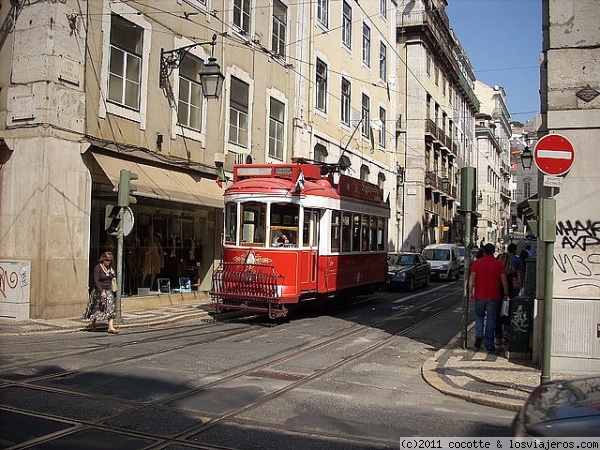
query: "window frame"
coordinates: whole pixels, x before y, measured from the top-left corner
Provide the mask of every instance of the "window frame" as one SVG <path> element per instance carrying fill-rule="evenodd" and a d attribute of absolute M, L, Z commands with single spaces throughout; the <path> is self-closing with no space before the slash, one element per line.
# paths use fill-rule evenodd
<path fill-rule="evenodd" d="M 227 142 L 232 145 L 245 149 L 249 149 L 250 137 L 250 84 L 240 78 L 235 76 L 230 77 L 229 101 L 228 105 L 229 117 L 229 123 L 227 137 Z M 233 88 L 234 80 L 247 88 L 246 105 L 233 100 L 231 93 L 238 90 Z M 231 137 L 232 127 L 239 131 L 236 132 L 237 140 L 232 141 Z M 242 116 L 246 118 L 246 126 L 245 128 L 240 124 Z M 246 139 L 246 143 L 241 143 L 239 137 L 245 134 Z M 233 120 L 233 112 L 236 111 L 236 121 Z M 245 105 L 245 111 L 243 108 Z"/>
<path fill-rule="evenodd" d="M 316 85 L 315 93 L 316 97 L 315 102 L 315 106 L 317 110 L 327 114 L 327 100 L 328 78 L 328 66 L 326 62 L 320 58 L 317 58 L 315 68 L 315 87 Z"/>
<path fill-rule="evenodd" d="M 196 132 L 202 133 L 203 127 L 205 105 L 205 101 L 200 80 L 198 74 L 196 73 L 198 79 L 194 80 L 182 73 L 182 66 L 185 67 L 184 64 L 186 58 L 191 58 L 198 62 L 198 69 L 200 69 L 204 61 L 203 59 L 193 54 L 187 53 L 178 69 L 177 109 L 176 120 L 177 125 L 183 127 L 187 128 Z M 189 107 L 188 110 L 188 123 L 182 123 L 180 119 L 180 115 L 182 107 L 182 100 L 181 96 L 182 92 L 182 83 L 186 83 L 190 85 L 188 92 L 188 100 L 185 104 L 192 107 L 197 105 L 192 104 L 190 98 L 193 94 L 189 90 L 197 87 L 198 91 L 198 97 L 197 99 L 199 104 L 197 108 L 199 110 L 197 127 L 190 125 L 190 120 Z"/>
<path fill-rule="evenodd" d="M 365 138 L 369 139 L 371 136 L 370 117 L 370 113 L 371 99 L 366 93 L 362 93 L 361 100 L 361 116 L 362 120 L 361 129 L 361 135 Z"/>
<path fill-rule="evenodd" d="M 269 96 L 269 110 L 268 114 L 269 120 L 268 143 L 268 157 L 282 161 L 284 160 L 285 152 L 286 132 L 285 134 L 286 104 L 273 96 Z M 282 117 L 280 120 L 273 115 L 273 103 L 280 104 Z M 273 135 L 272 131 L 277 131 L 276 135 Z M 275 145 L 275 150 L 273 153 L 273 145 Z M 276 129 L 273 129 L 274 125 Z"/>
<path fill-rule="evenodd" d="M 371 67 L 371 28 L 367 24 L 363 22 L 362 39 L 362 61 L 367 67 Z"/>
<path fill-rule="evenodd" d="M 342 26 L 341 28 L 342 42 L 347 48 L 351 50 L 352 48 L 352 8 L 348 2 L 344 0 L 342 6 Z"/>
<path fill-rule="evenodd" d="M 387 120 L 387 111 L 383 106 L 379 106 L 379 119 L 381 123 L 381 127 L 379 131 L 379 135 L 378 142 L 380 148 L 385 149 L 386 147 L 386 140 L 387 130 L 386 126 Z"/>
<path fill-rule="evenodd" d="M 380 42 L 379 61 L 379 76 L 382 81 L 386 82 L 387 78 L 387 47 L 383 41 Z"/>
<path fill-rule="evenodd" d="M 288 15 L 287 13 L 288 9 L 286 5 L 280 0 L 273 0 L 272 17 L 271 51 L 280 58 L 285 59 L 287 55 L 286 54 L 287 43 Z M 284 9 L 283 20 L 276 14 L 276 9 Z"/>
<path fill-rule="evenodd" d="M 234 27 L 236 31 L 243 35 L 250 36 L 252 32 L 252 11 L 253 9 L 252 0 L 233 0 L 232 5 L 232 9 L 231 13 L 232 15 L 231 22 Z M 236 14 L 239 10 L 239 18 L 236 18 Z M 244 19 L 247 19 L 247 24 L 246 24 Z"/>
<path fill-rule="evenodd" d="M 152 26 L 144 17 L 137 14 L 138 11 L 122 3 L 114 3 L 104 2 L 102 18 L 103 52 L 101 75 L 101 90 L 99 98 L 99 108 L 98 117 L 104 119 L 109 114 L 127 119 L 139 123 L 140 130 L 145 130 L 147 122 L 147 95 L 141 95 L 138 111 L 107 100 L 108 94 L 110 52 L 111 44 L 110 38 L 111 34 L 112 14 L 116 15 L 142 29 L 142 47 L 140 72 L 141 76 L 140 93 L 148 92 L 148 68 L 150 64 L 150 47 Z"/>
<path fill-rule="evenodd" d="M 346 77 L 342 77 L 341 82 L 341 90 L 340 94 L 341 98 L 340 103 L 340 122 L 344 125 L 350 127 L 351 122 L 351 118 L 352 84 Z M 347 87 L 347 89 L 344 88 Z"/>
<path fill-rule="evenodd" d="M 320 24 L 326 28 L 328 28 L 329 24 L 329 0 L 317 0 L 315 7 L 317 11 L 316 14 L 317 20 Z"/>

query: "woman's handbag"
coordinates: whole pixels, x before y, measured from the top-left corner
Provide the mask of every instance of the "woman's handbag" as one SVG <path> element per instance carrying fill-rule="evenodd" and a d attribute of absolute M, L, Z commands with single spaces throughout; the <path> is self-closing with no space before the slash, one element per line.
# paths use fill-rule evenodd
<path fill-rule="evenodd" d="M 118 289 L 116 277 L 113 277 L 111 281 L 111 291 L 113 292 L 117 292 Z"/>

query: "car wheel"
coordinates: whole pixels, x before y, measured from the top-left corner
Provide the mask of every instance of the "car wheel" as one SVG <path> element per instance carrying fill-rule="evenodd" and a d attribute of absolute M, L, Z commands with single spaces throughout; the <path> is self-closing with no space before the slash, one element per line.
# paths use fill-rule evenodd
<path fill-rule="evenodd" d="M 428 287 L 430 283 L 430 275 L 428 274 L 426 274 L 424 284 L 425 287 Z"/>
<path fill-rule="evenodd" d="M 415 287 L 415 283 L 414 278 L 410 278 L 407 283 L 407 291 L 410 292 L 414 291 Z"/>

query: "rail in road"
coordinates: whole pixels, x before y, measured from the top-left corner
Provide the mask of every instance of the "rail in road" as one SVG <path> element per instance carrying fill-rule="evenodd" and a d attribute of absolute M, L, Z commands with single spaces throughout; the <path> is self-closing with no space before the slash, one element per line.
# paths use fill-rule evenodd
<path fill-rule="evenodd" d="M 246 415 L 294 391 L 300 390 L 330 373 L 365 359 L 398 338 L 426 325 L 460 304 L 459 283 L 448 283 L 407 295 L 383 292 L 370 297 L 362 297 L 337 309 L 336 317 L 344 318 L 344 325 L 311 337 L 275 354 L 265 354 L 252 361 L 223 368 L 173 393 L 156 393 L 145 398 L 127 398 L 85 385 L 86 376 L 97 371 L 105 372 L 128 365 L 159 360 L 169 354 L 198 354 L 198 350 L 209 344 L 227 341 L 231 346 L 246 339 L 256 339 L 257 333 L 282 337 L 288 324 L 274 326 L 258 317 L 223 314 L 215 317 L 215 321 L 202 324 L 182 325 L 170 330 L 146 330 L 129 333 L 82 348 L 70 349 L 68 343 L 72 336 L 53 339 L 40 337 L 38 342 L 13 343 L 10 352 L 3 357 L 0 393 L 3 431 L 9 431 L 0 437 L 0 448 L 56 448 L 84 440 L 88 449 L 90 436 L 104 449 L 113 445 L 134 448 L 160 449 L 178 445 L 187 448 L 237 448 L 214 442 L 214 428 L 227 423 L 249 424 Z M 201 411 L 187 410 L 186 399 L 250 378 L 264 386 L 259 395 L 237 398 L 223 410 Z M 46 396 L 67 396 L 72 401 L 104 403 L 108 401 L 119 403 L 114 411 L 95 417 L 82 418 L 62 410 L 19 403 L 23 393 L 31 395 L 32 389 L 41 400 Z M 397 442 L 383 438 L 379 440 L 349 433 L 312 431 L 307 438 L 306 430 L 287 424 L 277 426 L 279 433 L 304 434 L 307 440 L 327 440 L 329 448 L 388 448 L 397 446 Z M 198 417 L 188 426 L 175 427 L 168 435 L 141 427 L 120 428 L 112 425 L 124 417 L 140 416 L 155 411 Z M 24 428 L 39 421 L 43 425 L 16 433 L 5 428 L 14 423 Z M 274 426 L 272 422 L 252 420 L 251 426 L 268 429 Z M 365 308 L 373 310 L 384 302 L 392 308 L 382 307 L 380 314 L 364 314 Z M 72 367 L 63 367 L 66 361 L 75 359 L 80 362 Z M 303 367 L 303 370 L 286 370 L 282 367 Z M 49 345 L 53 350 L 35 353 Z M 17 360 L 26 353 L 27 361 Z M 40 367 L 45 367 L 43 374 L 37 371 Z M 373 330 L 386 330 L 375 334 Z"/>

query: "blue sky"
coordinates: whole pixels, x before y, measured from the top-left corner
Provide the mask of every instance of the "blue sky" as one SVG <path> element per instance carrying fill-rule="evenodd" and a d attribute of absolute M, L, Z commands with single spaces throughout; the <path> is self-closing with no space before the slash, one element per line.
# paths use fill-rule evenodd
<path fill-rule="evenodd" d="M 507 96 L 506 100 L 512 121 L 518 121 L 524 123 L 539 113 L 540 106 L 539 93 L 539 59 L 542 47 L 541 10 L 541 0 L 448 0 L 446 12 L 450 20 L 450 24 L 473 65 L 477 79 L 490 86 L 499 85 L 504 87 Z"/>

